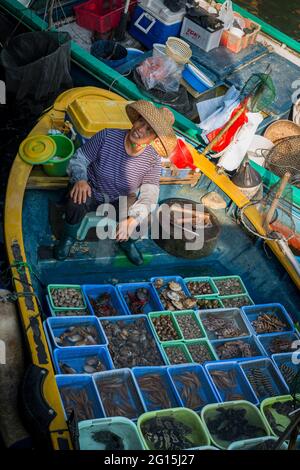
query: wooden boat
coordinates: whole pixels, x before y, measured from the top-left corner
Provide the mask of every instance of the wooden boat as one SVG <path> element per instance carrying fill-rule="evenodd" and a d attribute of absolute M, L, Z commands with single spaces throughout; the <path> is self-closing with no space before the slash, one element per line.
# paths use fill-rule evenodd
<path fill-rule="evenodd" d="M 198 202 L 203 195 L 213 190 L 220 194 L 226 202 L 227 209 L 215 211 L 221 230 L 215 249 L 204 258 L 190 260 L 169 255 L 151 240 L 140 241 L 145 261 L 144 265 L 138 268 L 131 265 L 121 253 L 112 252 L 105 242 L 91 241 L 85 242 L 83 251 L 81 243 L 76 252 L 67 260 L 60 262 L 41 250 L 42 246 L 53 244 L 53 233 L 49 223 L 49 201 L 58 202 L 67 184 L 67 177 L 47 177 L 43 171 L 27 163 L 17 154 L 10 173 L 5 204 L 5 243 L 15 290 L 18 294 L 18 308 L 31 364 L 28 370 L 22 387 L 27 423 L 34 437 L 56 449 L 69 449 L 73 446 L 55 379 L 55 373 L 49 347 L 42 322 L 49 313 L 45 300 L 46 286 L 50 284 L 96 284 L 145 281 L 153 276 L 178 275 L 185 277 L 236 275 L 241 276 L 255 304 L 282 303 L 295 321 L 300 321 L 299 297 L 300 278 L 293 266 L 275 242 L 267 241 L 268 257 L 265 251 L 263 243 L 255 240 L 237 224 L 229 215 L 235 207 L 241 208 L 249 201 L 225 175 L 219 175 L 213 163 L 193 149 L 193 159 L 202 172 L 182 180 L 167 178 L 161 180 L 160 200 L 167 198 L 187 198 Z M 91 97 L 95 99 L 125 101 L 114 93 L 96 87 L 83 87 L 70 90 L 58 97 L 53 108 L 44 114 L 31 132 L 31 136 L 45 134 L 52 128 L 61 128 L 64 122 L 67 106 L 79 97 Z M 245 215 L 259 233 L 264 234 L 261 217 L 254 207 L 245 210 Z"/>

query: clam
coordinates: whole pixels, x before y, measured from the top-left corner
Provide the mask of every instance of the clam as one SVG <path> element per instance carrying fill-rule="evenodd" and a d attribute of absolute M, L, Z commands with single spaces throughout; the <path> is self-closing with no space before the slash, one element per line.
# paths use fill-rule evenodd
<path fill-rule="evenodd" d="M 172 281 L 168 283 L 168 285 L 169 289 L 170 289 L 175 292 L 179 292 L 182 291 L 182 287 L 181 286 L 178 282 Z"/>
<path fill-rule="evenodd" d="M 174 307 L 179 310 L 183 310 L 184 308 L 184 306 L 182 302 L 180 301 L 172 301 Z"/>
<path fill-rule="evenodd" d="M 168 298 L 173 302 L 174 301 L 178 302 L 180 301 L 180 297 L 178 293 L 173 291 L 168 291 L 167 294 Z"/>
<path fill-rule="evenodd" d="M 78 341 L 82 341 L 83 339 L 83 337 L 81 335 L 77 334 L 69 336 L 67 338 L 69 342 L 73 343 L 77 343 Z"/>
<path fill-rule="evenodd" d="M 95 373 L 97 371 L 94 367 L 89 365 L 85 365 L 83 368 L 83 371 L 90 374 Z"/>
<path fill-rule="evenodd" d="M 185 308 L 190 309 L 188 308 L 193 308 L 197 303 L 197 299 L 190 297 L 191 298 L 187 298 L 183 301 L 184 307 Z"/>
<path fill-rule="evenodd" d="M 160 278 L 159 278 L 155 280 L 154 285 L 156 289 L 160 289 L 164 284 L 164 280 Z"/>

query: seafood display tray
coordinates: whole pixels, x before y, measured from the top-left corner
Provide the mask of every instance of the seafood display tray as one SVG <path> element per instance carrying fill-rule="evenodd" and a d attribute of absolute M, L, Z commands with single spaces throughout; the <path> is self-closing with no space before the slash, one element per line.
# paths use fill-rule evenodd
<path fill-rule="evenodd" d="M 267 358 L 265 359 L 246 361 L 239 363 L 250 384 L 259 402 L 263 401 L 265 398 L 273 396 L 282 395 L 288 393 L 288 388 L 285 382 L 281 377 L 277 368 L 273 363 L 271 359 Z M 260 371 L 258 373 L 254 372 L 256 370 Z"/>
<path fill-rule="evenodd" d="M 219 298 L 223 304 L 224 308 L 241 308 L 245 306 L 255 305 L 251 297 L 247 294 L 238 294 L 236 295 L 220 296 Z"/>
<path fill-rule="evenodd" d="M 219 295 L 220 297 L 224 296 L 233 295 L 240 295 L 245 294 L 249 295 L 244 283 L 243 282 L 240 276 L 232 275 L 228 276 L 223 276 L 213 277 L 212 279 L 214 282 L 216 286 L 219 291 Z M 236 282 L 240 287 L 239 292 L 233 291 L 235 292 L 224 292 L 223 293 L 219 285 L 217 284 L 223 281 L 227 281 L 229 282 L 231 280 L 236 281 Z"/>
<path fill-rule="evenodd" d="M 232 339 L 218 340 L 212 340 L 211 343 L 212 346 L 218 359 L 223 362 L 228 361 L 243 361 L 248 360 L 252 358 L 261 358 L 267 356 L 264 349 L 257 338 L 254 336 L 250 336 L 248 337 L 241 337 Z M 246 343 L 250 345 L 254 352 L 253 356 L 247 357 L 233 357 L 226 359 L 220 357 L 220 353 L 218 353 L 218 346 L 223 346 L 221 345 L 229 344 L 237 341 L 241 341 Z"/>
<path fill-rule="evenodd" d="M 87 308 L 86 302 L 83 293 L 82 289 L 80 285 L 74 285 L 54 284 L 49 284 L 47 287 L 48 294 L 50 302 L 50 304 L 53 310 L 58 310 L 56 311 L 63 310 L 69 310 L 67 309 L 74 310 L 82 310 Z M 52 288 L 53 289 L 73 289 L 80 292 L 83 304 L 81 307 L 68 307 L 64 306 L 60 307 L 55 305 L 53 301 L 53 297 L 51 293 Z"/>
<path fill-rule="evenodd" d="M 223 362 L 209 363 L 204 366 L 207 373 L 219 396 L 219 402 L 223 402 L 243 400 L 249 401 L 257 406 L 259 402 L 247 378 L 239 366 L 237 362 L 231 361 L 233 362 Z M 226 386 L 226 381 L 224 381 L 224 387 L 220 379 L 220 383 L 219 384 L 216 378 L 221 377 L 228 378 L 229 386 Z M 229 379 L 228 375 L 232 375 L 232 378 Z M 238 396 L 241 398 L 234 398 Z"/>
<path fill-rule="evenodd" d="M 295 381 L 296 375 L 300 373 L 300 363 L 296 364 L 292 359 L 293 357 L 293 353 L 284 353 L 280 354 L 276 354 L 272 355 L 272 359 L 276 365 L 278 369 L 280 375 L 291 392 L 293 387 L 293 382 Z M 286 369 L 281 369 L 284 365 Z"/>
<path fill-rule="evenodd" d="M 278 319 L 286 325 L 285 329 L 281 332 L 291 331 L 292 332 L 295 330 L 293 322 L 283 305 L 276 303 L 272 304 L 264 304 L 252 306 L 248 306 L 242 307 L 242 311 L 247 318 L 254 335 L 255 334 L 259 335 L 258 334 L 254 325 L 253 327 L 253 322 L 257 320 L 260 315 L 265 314 L 271 314 L 275 315 Z M 259 333 L 262 335 L 275 334 L 273 333 Z"/>
<path fill-rule="evenodd" d="M 188 290 L 190 296 L 193 296 L 199 298 L 205 297 L 209 298 L 210 297 L 214 297 L 219 295 L 219 291 L 212 278 L 210 277 L 187 277 L 189 278 L 184 278 L 183 281 L 185 285 Z M 188 284 L 190 282 L 207 282 L 210 286 L 212 291 L 211 293 L 199 294 L 192 294 L 189 289 Z"/>
<path fill-rule="evenodd" d="M 128 314 L 128 310 L 124 307 L 122 299 L 120 298 L 118 290 L 112 285 L 108 284 L 104 285 L 83 285 L 82 288 L 86 301 L 87 305 L 89 309 L 94 315 L 99 316 L 95 312 L 89 297 L 91 297 L 95 300 L 102 294 L 106 293 L 110 295 L 111 302 L 113 307 L 116 311 L 118 316 Z M 106 314 L 102 316 L 107 316 Z"/>
<path fill-rule="evenodd" d="M 50 341 L 52 348 L 62 348 L 67 347 L 58 345 L 56 339 L 58 337 L 71 327 L 82 326 L 92 326 L 96 329 L 98 337 L 98 345 L 107 345 L 107 341 L 106 337 L 98 320 L 95 316 L 87 316 L 79 317 L 53 317 L 47 318 L 46 322 L 49 335 Z M 85 345 L 85 347 L 92 347 L 92 345 Z M 83 347 L 81 346 L 69 346 L 72 347 Z"/>
<path fill-rule="evenodd" d="M 169 341 L 176 342 L 182 342 L 183 340 L 183 336 L 180 328 L 173 313 L 168 311 L 163 311 L 159 312 L 151 312 L 149 315 L 149 320 L 150 320 L 153 331 L 154 331 L 156 340 L 160 343 L 171 342 Z M 164 340 L 161 337 L 154 321 L 163 318 L 169 318 L 172 326 L 172 330 L 177 333 L 177 338 L 172 338 Z"/>
<path fill-rule="evenodd" d="M 207 404 L 219 402 L 220 398 L 215 387 L 212 383 L 203 366 L 196 364 L 189 365 L 176 365 L 167 368 L 168 373 L 180 398 L 183 407 L 190 408 L 197 412 L 199 412 Z M 188 378 L 188 374 L 194 374 L 199 383 L 198 387 L 196 382 L 194 387 L 192 387 L 193 384 L 188 383 L 184 386 L 184 377 Z M 198 396 L 201 404 L 192 408 L 188 405 L 190 404 L 189 400 L 193 397 L 194 393 Z"/>
<path fill-rule="evenodd" d="M 122 301 L 124 311 L 129 315 L 133 314 L 127 302 L 125 297 L 128 293 L 133 294 L 139 289 L 143 289 L 143 288 L 147 289 L 150 294 L 149 301 L 145 305 L 142 312 L 139 314 L 147 314 L 154 311 L 162 310 L 162 306 L 155 290 L 151 283 L 152 282 L 144 282 L 140 283 L 131 283 L 117 284 L 116 288 Z"/>
<path fill-rule="evenodd" d="M 168 366 L 161 367 L 136 367 L 131 370 L 136 380 L 137 386 L 143 399 L 145 405 L 146 411 L 155 411 L 161 409 L 174 408 L 182 406 L 182 402 L 172 381 L 168 373 Z M 141 380 L 155 375 L 158 379 L 157 384 L 158 388 L 146 389 Z M 168 404 L 167 406 L 162 406 L 158 403 L 162 393 L 165 393 L 165 399 Z"/>
<path fill-rule="evenodd" d="M 296 351 L 297 347 L 293 348 L 292 347 L 292 343 L 298 341 L 299 341 L 300 337 L 297 332 L 288 332 L 286 333 L 275 333 L 264 335 L 258 335 L 257 338 L 265 352 L 266 357 L 267 356 L 272 356 L 273 354 L 277 354 L 285 352 L 291 352 Z M 272 346 L 272 342 L 277 339 L 280 340 L 287 340 L 291 345 L 289 349 L 287 350 L 275 352 L 276 351 L 271 351 Z"/>
<path fill-rule="evenodd" d="M 230 338 L 231 339 L 242 337 L 242 333 L 245 336 L 251 336 L 251 332 L 247 321 L 243 314 L 240 310 L 236 308 L 227 309 L 223 309 L 205 310 L 198 311 L 198 316 L 206 332 L 208 339 L 212 340 L 216 340 L 225 339 L 225 337 L 219 339 L 214 331 L 209 331 L 207 327 L 204 322 L 208 320 L 208 317 L 214 318 L 215 320 L 219 320 L 232 321 L 233 325 L 240 330 L 241 334 L 234 337 Z"/>
<path fill-rule="evenodd" d="M 88 358 L 95 357 L 103 364 L 106 370 L 115 369 L 113 364 L 109 353 L 106 346 L 83 346 L 81 347 L 70 347 L 58 348 L 54 349 L 53 354 L 54 367 L 57 373 L 57 374 L 64 375 L 64 372 L 61 370 L 60 363 L 66 364 L 77 372 L 74 374 L 96 373 L 94 372 L 85 372 L 84 367 Z"/>

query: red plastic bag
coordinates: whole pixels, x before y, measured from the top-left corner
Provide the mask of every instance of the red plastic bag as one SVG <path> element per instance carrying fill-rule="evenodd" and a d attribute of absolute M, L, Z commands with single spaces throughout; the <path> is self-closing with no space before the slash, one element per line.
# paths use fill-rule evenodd
<path fill-rule="evenodd" d="M 216 152 L 220 152 L 227 148 L 227 146 L 231 143 L 234 138 L 236 134 L 244 124 L 248 122 L 247 108 L 236 121 L 232 125 L 228 130 L 219 140 L 214 146 L 212 150 Z M 210 142 L 219 134 L 226 125 L 222 127 L 217 129 L 216 129 L 210 133 L 206 136 Z M 243 105 L 241 104 L 236 108 L 235 108 L 230 117 L 230 119 L 240 110 Z"/>

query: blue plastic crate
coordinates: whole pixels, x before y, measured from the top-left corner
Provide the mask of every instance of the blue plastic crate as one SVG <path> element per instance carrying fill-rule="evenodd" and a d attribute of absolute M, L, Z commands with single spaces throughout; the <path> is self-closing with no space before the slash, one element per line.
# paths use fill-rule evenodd
<path fill-rule="evenodd" d="M 257 405 L 259 402 L 252 388 L 244 374 L 236 361 L 228 361 L 226 362 L 222 362 L 208 363 L 204 366 L 207 373 L 210 379 L 214 385 L 222 402 L 230 401 L 245 400 L 249 401 L 254 404 Z M 231 372 L 234 376 L 232 380 L 230 376 L 225 378 L 232 381 L 233 385 L 232 387 L 222 387 L 221 385 L 213 375 L 214 372 L 218 373 L 218 372 L 230 374 Z"/>
<path fill-rule="evenodd" d="M 96 300 L 97 297 L 102 294 L 107 293 L 110 295 L 111 303 L 113 307 L 116 311 L 116 316 L 124 315 L 128 314 L 128 310 L 124 308 L 123 302 L 121 298 L 117 289 L 113 285 L 109 284 L 104 284 L 102 285 L 82 285 L 82 289 L 86 299 L 87 305 L 92 314 L 97 315 L 95 316 L 100 317 L 94 310 L 91 304 L 89 297 L 91 297 Z M 104 316 L 111 316 L 109 315 L 101 315 Z"/>
<path fill-rule="evenodd" d="M 182 406 L 181 400 L 168 374 L 167 366 L 163 367 L 138 367 L 131 369 L 135 377 L 137 385 L 142 396 L 147 411 L 154 411 L 162 409 L 172 408 Z M 139 380 L 147 376 L 150 381 L 149 377 L 154 375 L 158 378 L 160 383 L 157 382 L 158 389 L 148 391 Z M 164 391 L 164 396 L 162 396 L 162 391 Z M 157 399 L 161 397 L 161 401 Z"/>
<path fill-rule="evenodd" d="M 300 363 L 296 364 L 293 360 L 293 353 L 283 353 L 281 354 L 276 354 L 272 355 L 272 359 L 276 366 L 279 374 L 282 378 L 286 384 L 290 391 L 293 382 L 297 374 L 300 373 Z M 299 355 L 298 358 L 299 360 Z"/>
<path fill-rule="evenodd" d="M 168 367 L 168 373 L 180 397 L 183 407 L 190 408 L 197 412 L 201 410 L 205 405 L 212 403 L 216 403 L 220 401 L 219 395 L 215 387 L 206 373 L 204 367 L 198 364 L 192 365 L 176 365 Z M 181 377 L 186 374 L 191 374 L 191 373 L 195 375 L 199 383 L 199 386 L 195 381 L 195 387 L 187 386 L 185 387 Z M 195 402 L 195 395 L 199 398 L 199 403 Z"/>
<path fill-rule="evenodd" d="M 130 315 L 131 314 L 136 315 L 132 311 L 127 303 L 127 294 L 134 294 L 137 289 L 141 288 L 145 288 L 149 291 L 150 295 L 149 302 L 144 306 L 139 314 L 147 314 L 153 311 L 162 310 L 160 302 L 154 288 L 150 282 L 142 282 L 140 283 L 135 283 L 117 284 L 117 289 L 121 299 L 122 299 L 123 308 L 126 313 Z"/>
<path fill-rule="evenodd" d="M 169 282 L 173 281 L 181 285 L 183 291 L 187 297 L 191 297 L 191 295 L 187 287 L 184 282 L 183 278 L 179 276 L 155 276 L 157 277 L 152 277 L 150 278 L 150 282 L 151 282 L 158 298 L 159 298 L 160 308 L 157 310 L 167 310 L 169 309 L 165 308 L 161 301 L 159 296 L 160 292 L 166 288 Z M 159 279 L 160 281 L 160 278 L 164 282 L 161 288 L 159 288 L 159 289 L 155 287 L 155 281 Z M 187 309 L 186 307 L 185 310 Z"/>
<path fill-rule="evenodd" d="M 287 352 L 293 352 L 297 350 L 297 345 L 295 349 L 292 346 L 293 342 L 300 340 L 299 335 L 295 332 L 288 332 L 286 333 L 277 333 L 279 334 L 274 333 L 272 334 L 258 335 L 257 338 L 260 344 L 264 350 L 267 356 L 272 356 L 273 354 L 277 354 Z M 275 350 L 275 345 L 277 340 L 287 340 L 290 345 L 285 349 L 281 349 L 281 351 Z"/>
<path fill-rule="evenodd" d="M 57 343 L 56 339 L 69 328 L 73 326 L 85 326 L 90 325 L 96 328 L 98 336 L 98 345 L 107 345 L 107 341 L 101 326 L 98 320 L 95 316 L 87 316 L 79 317 L 51 317 L 46 320 L 47 324 L 48 331 L 52 347 L 57 348 L 63 348 L 67 346 L 61 346 Z M 90 347 L 95 345 L 85 345 L 81 346 Z M 72 347 L 79 347 L 77 346 L 69 346 Z"/>
<path fill-rule="evenodd" d="M 243 361 L 240 365 L 252 388 L 259 402 L 263 401 L 266 398 L 274 396 L 284 395 L 288 393 L 288 388 L 283 380 L 279 374 L 277 369 L 269 357 L 264 359 L 247 361 Z M 254 369 L 261 371 L 255 375 Z"/>
<path fill-rule="evenodd" d="M 84 368 L 87 359 L 94 357 L 101 362 L 106 370 L 115 369 L 113 364 L 109 353 L 105 346 L 94 346 L 92 347 L 67 347 L 55 349 L 53 353 L 54 361 L 54 365 L 55 369 L 58 374 L 67 374 L 61 368 L 60 363 L 66 364 L 71 368 L 75 370 L 74 374 L 94 373 L 85 371 Z"/>
<path fill-rule="evenodd" d="M 250 336 L 248 337 L 242 337 L 233 339 L 219 340 L 211 341 L 211 344 L 218 358 L 223 361 L 241 361 L 248 360 L 252 358 L 258 358 L 265 357 L 266 354 L 264 349 L 259 341 L 254 336 Z M 253 356 L 249 357 L 232 357 L 228 359 L 225 359 L 219 355 L 217 347 L 220 345 L 227 343 L 238 341 L 239 340 L 250 344 L 253 349 Z"/>
<path fill-rule="evenodd" d="M 127 368 L 121 369 L 97 373 L 92 376 L 96 387 L 102 402 L 103 408 L 107 417 L 118 416 L 122 416 L 133 420 L 137 420 L 139 416 L 145 412 L 145 405 L 134 376 L 131 370 Z"/>
<path fill-rule="evenodd" d="M 202 324 L 205 329 L 208 339 L 213 340 L 222 339 L 217 337 L 216 333 L 208 330 L 207 326 L 205 326 L 207 317 L 212 317 L 218 319 L 230 320 L 234 322 L 235 327 L 239 328 L 240 332 L 236 337 L 242 337 L 242 335 L 247 336 L 251 336 L 251 330 L 245 317 L 240 309 L 234 308 L 223 308 L 225 309 L 201 310 L 198 314 Z"/>
<path fill-rule="evenodd" d="M 261 314 L 274 314 L 281 321 L 286 324 L 286 328 L 281 331 L 294 331 L 294 325 L 292 320 L 283 305 L 276 303 L 271 304 L 264 304 L 252 306 L 246 306 L 242 307 L 242 311 L 248 320 L 252 332 L 256 335 L 263 334 L 267 333 L 258 333 L 253 325 L 253 321 L 257 320 Z"/>
<path fill-rule="evenodd" d="M 125 315 L 127 316 L 113 317 L 107 317 L 99 319 L 100 324 L 107 321 L 110 322 L 116 322 L 121 321 L 125 324 L 134 323 L 139 319 L 143 319 L 145 328 L 150 335 L 154 342 L 157 350 L 157 359 L 161 363 L 151 364 L 146 364 L 144 358 L 141 358 L 141 364 L 134 364 L 134 366 L 149 366 L 164 365 L 166 364 L 165 355 L 162 349 L 158 343 L 155 338 L 154 332 L 150 322 L 146 315 Z M 105 334 L 105 327 L 103 327 L 104 334 L 107 340 L 109 352 L 111 353 L 111 346 Z M 113 358 L 113 354 L 111 354 L 112 360 L 116 368 L 121 368 L 116 366 L 119 365 L 115 363 L 117 358 Z M 125 367 L 130 367 L 128 363 Z M 141 335 L 143 333 L 140 331 Z"/>
<path fill-rule="evenodd" d="M 88 419 L 102 418 L 105 416 L 103 406 L 91 375 L 76 375 L 56 375 L 56 381 L 60 394 L 65 414 L 67 420 L 70 416 L 72 410 L 76 410 L 76 418 L 80 421 Z M 62 393 L 64 389 L 66 397 L 68 394 L 68 390 L 75 392 L 76 397 L 81 392 L 85 393 L 88 399 L 84 401 L 86 405 L 89 400 L 92 413 L 85 412 L 78 406 L 77 401 L 70 400 L 70 405 L 69 407 Z"/>

